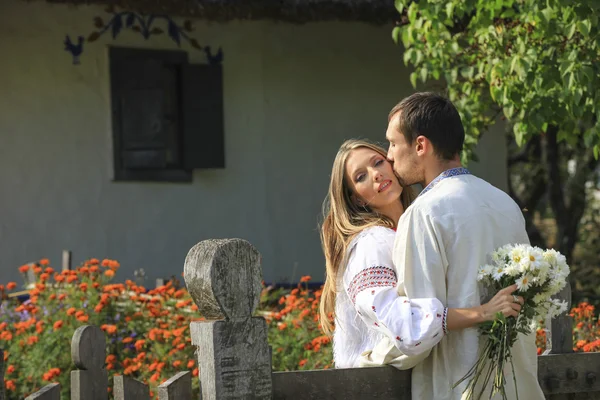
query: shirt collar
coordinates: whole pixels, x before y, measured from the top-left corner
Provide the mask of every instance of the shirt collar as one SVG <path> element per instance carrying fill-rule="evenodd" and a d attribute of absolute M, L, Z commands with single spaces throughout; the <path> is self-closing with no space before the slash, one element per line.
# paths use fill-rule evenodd
<path fill-rule="evenodd" d="M 439 175 L 424 188 L 420 193 L 418 197 L 429 191 L 433 188 L 443 180 L 450 177 L 462 175 L 467 175 L 471 174 L 469 170 L 463 167 L 459 167 L 450 169 L 444 171 Z"/>

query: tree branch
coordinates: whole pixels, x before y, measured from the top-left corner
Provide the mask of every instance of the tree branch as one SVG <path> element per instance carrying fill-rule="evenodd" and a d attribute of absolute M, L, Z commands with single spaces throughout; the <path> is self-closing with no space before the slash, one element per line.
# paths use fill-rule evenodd
<path fill-rule="evenodd" d="M 545 160 L 547 176 L 549 200 L 559 228 L 566 225 L 563 223 L 568 219 L 567 210 L 565 203 L 563 194 L 562 181 L 559 168 L 559 148 L 557 140 L 558 126 L 554 125 L 549 125 L 545 136 L 546 146 L 546 155 Z"/>

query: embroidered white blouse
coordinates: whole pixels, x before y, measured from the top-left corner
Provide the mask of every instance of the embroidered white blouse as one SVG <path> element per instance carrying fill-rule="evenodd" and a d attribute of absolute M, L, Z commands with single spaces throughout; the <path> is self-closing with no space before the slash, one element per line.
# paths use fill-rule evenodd
<path fill-rule="evenodd" d="M 399 296 L 397 290 L 397 273 L 392 261 L 392 252 L 395 235 L 393 230 L 383 227 L 372 227 L 364 230 L 356 236 L 348 247 L 346 269 L 338 277 L 335 313 L 336 317 L 336 326 L 333 339 L 335 368 L 345 368 L 358 367 L 362 352 L 373 349 L 380 341 L 392 343 L 406 356 L 414 356 L 428 351 L 439 342 L 444 335 L 446 309 L 438 299 L 434 298 L 411 299 Z"/>

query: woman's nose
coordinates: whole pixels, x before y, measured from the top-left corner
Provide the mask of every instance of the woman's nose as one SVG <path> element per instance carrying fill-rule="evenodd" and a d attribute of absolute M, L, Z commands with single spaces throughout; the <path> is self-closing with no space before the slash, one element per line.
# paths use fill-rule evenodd
<path fill-rule="evenodd" d="M 382 179 L 382 174 L 380 172 L 376 171 L 375 174 L 375 181 L 378 182 Z"/>

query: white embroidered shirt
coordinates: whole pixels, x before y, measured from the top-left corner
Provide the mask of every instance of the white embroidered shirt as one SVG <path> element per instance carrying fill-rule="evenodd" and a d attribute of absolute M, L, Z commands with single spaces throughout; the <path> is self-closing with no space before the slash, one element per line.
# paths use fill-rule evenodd
<path fill-rule="evenodd" d="M 383 227 L 372 227 L 364 230 L 355 237 L 349 246 L 345 270 L 339 276 L 338 280 L 335 312 L 336 316 L 336 326 L 333 339 L 334 351 L 334 360 L 336 368 L 345 368 L 358 367 L 359 358 L 364 351 L 373 349 L 380 340 L 388 338 L 405 355 L 410 356 L 423 353 L 435 346 L 443 337 L 444 307 L 440 301 L 434 298 L 412 299 L 399 296 L 396 289 L 397 283 L 397 272 L 392 263 L 392 251 L 395 235 L 393 230 Z"/>

